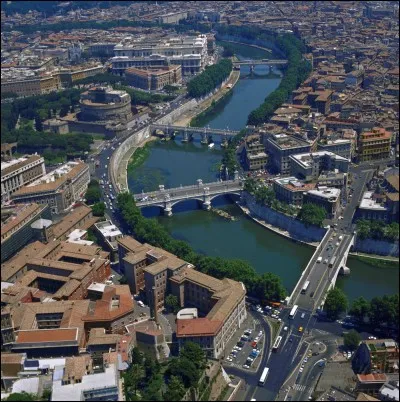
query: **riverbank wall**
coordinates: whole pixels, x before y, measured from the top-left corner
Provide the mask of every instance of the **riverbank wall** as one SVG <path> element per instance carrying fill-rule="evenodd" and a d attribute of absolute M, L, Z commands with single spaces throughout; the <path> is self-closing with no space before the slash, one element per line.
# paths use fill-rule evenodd
<path fill-rule="evenodd" d="M 311 243 L 320 242 L 326 233 L 327 229 L 314 226 L 308 226 L 308 227 L 297 219 L 278 212 L 266 206 L 261 206 L 257 204 L 253 196 L 245 192 L 242 195 L 242 199 L 249 210 L 250 213 L 263 220 L 267 223 L 287 233 L 287 236 L 296 241 L 304 243 Z"/>
<path fill-rule="evenodd" d="M 399 257 L 399 242 L 393 242 L 383 241 L 371 239 L 361 239 L 356 236 L 355 243 L 353 251 L 358 252 L 383 256 Z"/>

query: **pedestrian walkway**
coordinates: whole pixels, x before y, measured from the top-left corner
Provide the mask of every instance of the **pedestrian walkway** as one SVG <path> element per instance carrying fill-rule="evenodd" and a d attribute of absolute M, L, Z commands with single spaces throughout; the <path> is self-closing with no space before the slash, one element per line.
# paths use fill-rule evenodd
<path fill-rule="evenodd" d="M 310 394 L 312 393 L 312 387 L 307 387 L 306 385 L 296 384 L 293 386 L 293 390 L 301 392 L 305 392 L 305 391 Z"/>

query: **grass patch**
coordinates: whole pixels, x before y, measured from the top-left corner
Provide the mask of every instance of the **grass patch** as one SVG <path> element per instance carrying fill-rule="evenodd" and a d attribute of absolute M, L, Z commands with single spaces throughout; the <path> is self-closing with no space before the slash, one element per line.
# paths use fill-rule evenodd
<path fill-rule="evenodd" d="M 128 164 L 128 173 L 130 173 L 136 168 L 142 165 L 148 157 L 150 154 L 150 143 L 146 143 L 143 147 L 139 148 L 137 148 L 131 157 Z"/>
<path fill-rule="evenodd" d="M 222 391 L 218 398 L 216 399 L 219 401 L 224 401 L 228 393 L 230 388 L 228 384 Z"/>
<path fill-rule="evenodd" d="M 268 321 L 271 327 L 271 342 L 274 342 L 276 337 L 277 336 L 279 332 L 280 326 L 281 323 L 277 321 L 267 318 Z"/>
<path fill-rule="evenodd" d="M 351 255 L 350 258 L 354 258 L 359 260 L 367 264 L 375 267 L 384 268 L 398 268 L 399 266 L 399 260 L 397 259 L 390 260 L 380 259 L 382 258 L 367 257 L 359 255 Z"/>

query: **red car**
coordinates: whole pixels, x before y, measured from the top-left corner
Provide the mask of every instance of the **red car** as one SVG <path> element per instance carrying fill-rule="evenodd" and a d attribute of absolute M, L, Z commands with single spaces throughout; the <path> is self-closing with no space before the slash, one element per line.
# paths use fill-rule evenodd
<path fill-rule="evenodd" d="M 251 344 L 252 348 L 256 348 L 257 344 L 257 342 L 253 341 Z"/>

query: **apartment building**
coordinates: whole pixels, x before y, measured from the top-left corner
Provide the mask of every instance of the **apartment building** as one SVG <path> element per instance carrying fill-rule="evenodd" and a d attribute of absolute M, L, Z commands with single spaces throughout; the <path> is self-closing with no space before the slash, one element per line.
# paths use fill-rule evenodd
<path fill-rule="evenodd" d="M 308 203 L 312 203 L 322 207 L 326 210 L 329 219 L 336 218 L 337 211 L 340 205 L 340 198 L 341 190 L 336 188 L 320 187 L 318 189 L 310 190 L 304 194 L 303 201 L 304 204 Z"/>
<path fill-rule="evenodd" d="M 39 219 L 51 219 L 51 214 L 48 205 L 33 204 L 19 204 L 13 205 L 7 208 L 2 208 L 1 239 L 1 263 L 9 258 L 16 252 L 23 247 L 30 241 L 35 238 L 35 231 L 32 224 Z"/>
<path fill-rule="evenodd" d="M 267 141 L 267 151 L 269 155 L 269 159 L 272 167 L 282 174 L 290 174 L 290 155 L 305 153 L 310 151 L 311 145 L 307 142 L 298 138 L 293 136 L 289 136 L 285 134 L 273 134 Z"/>
<path fill-rule="evenodd" d="M 95 224 L 94 227 L 102 245 L 110 252 L 112 261 L 118 260 L 118 245 L 117 240 L 123 237 L 122 233 L 117 226 L 115 226 L 111 221 L 107 220 Z"/>
<path fill-rule="evenodd" d="M 354 142 L 349 139 L 339 139 L 331 140 L 327 140 L 318 142 L 318 150 L 331 152 L 343 157 L 351 160 L 353 156 L 354 150 Z"/>
<path fill-rule="evenodd" d="M 222 355 L 227 344 L 237 329 L 240 328 L 247 315 L 245 304 L 246 289 L 243 283 L 226 278 L 220 280 L 197 271 L 193 268 L 188 267 L 181 270 L 170 278 L 171 288 L 171 293 L 178 297 L 181 307 L 197 307 L 204 316 L 200 318 L 177 319 L 177 327 L 176 334 L 180 347 L 184 346 L 185 342 L 190 341 L 199 344 L 209 357 L 218 358 Z"/>
<path fill-rule="evenodd" d="M 1 275 L 3 281 L 13 282 L 21 286 L 36 288 L 51 294 L 53 299 L 64 300 L 77 300 L 86 298 L 89 286 L 94 282 L 104 282 L 111 275 L 109 255 L 99 247 L 58 241 L 54 241 L 46 245 L 39 242 L 30 244 L 9 260 L 2 264 Z"/>
<path fill-rule="evenodd" d="M 182 69 L 180 65 L 170 65 L 165 67 L 155 68 L 148 68 L 144 69 L 134 68 L 129 68 L 125 71 L 125 75 L 126 79 L 131 86 L 142 89 L 147 90 L 160 90 L 167 85 L 180 84 L 182 80 L 182 75 L 181 71 Z"/>
<path fill-rule="evenodd" d="M 90 179 L 89 166 L 80 160 L 68 162 L 60 167 L 42 177 L 23 187 L 11 194 L 11 199 L 15 202 L 19 202 L 23 203 L 32 202 L 49 205 L 52 213 L 58 214 L 66 211 L 76 202 L 83 197 L 87 189 Z"/>
<path fill-rule="evenodd" d="M 303 154 L 297 154 L 289 156 L 291 174 L 301 179 L 308 181 L 316 180 L 323 171 L 329 172 L 330 171 L 337 171 L 343 173 L 347 173 L 350 165 L 350 160 L 342 157 L 331 152 L 323 151 Z"/>
<path fill-rule="evenodd" d="M 7 161 L 1 161 L 1 205 L 10 200 L 10 195 L 25 185 L 29 184 L 46 174 L 44 158 L 39 155 L 25 155 L 25 156 Z"/>
<path fill-rule="evenodd" d="M 41 76 L 35 76 L 34 74 L 30 77 L 24 79 L 20 79 L 11 77 L 3 79 L 3 75 L 2 73 L 1 88 L 2 93 L 13 93 L 20 97 L 25 96 L 29 96 L 46 94 L 61 89 L 61 83 L 60 78 L 58 74 Z"/>
<path fill-rule="evenodd" d="M 391 145 L 392 133 L 387 131 L 383 128 L 378 127 L 374 127 L 371 132 L 364 132 L 360 134 L 358 146 L 358 156 L 360 162 L 372 160 L 377 159 L 382 159 L 389 158 L 390 154 Z"/>
<path fill-rule="evenodd" d="M 301 206 L 303 202 L 303 197 L 305 192 L 312 190 L 316 187 L 316 183 L 305 183 L 295 177 L 287 177 L 273 180 L 273 188 L 277 199 L 291 205 L 297 206 Z"/>
<path fill-rule="evenodd" d="M 261 140 L 261 137 L 259 134 L 257 134 L 246 136 L 245 143 L 246 167 L 250 170 L 257 170 L 264 169 L 266 165 L 267 161 L 267 155 L 265 151 L 264 145 Z"/>

